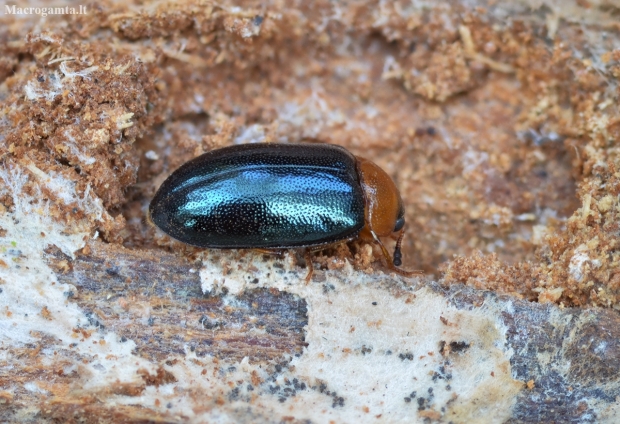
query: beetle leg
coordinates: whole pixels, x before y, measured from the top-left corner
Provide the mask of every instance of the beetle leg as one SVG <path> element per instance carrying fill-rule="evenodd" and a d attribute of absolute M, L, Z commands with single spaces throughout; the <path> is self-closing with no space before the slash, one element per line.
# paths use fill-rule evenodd
<path fill-rule="evenodd" d="M 403 232 L 399 238 L 395 251 L 394 259 L 393 261 L 386 247 L 372 230 L 369 232 L 372 234 L 373 238 L 379 245 L 381 249 L 386 262 L 386 267 L 390 270 L 398 274 L 403 276 L 410 277 L 414 275 L 422 275 L 423 271 L 419 270 L 407 271 L 401 269 L 397 267 L 395 263 L 401 264 L 402 260 L 402 254 L 400 254 L 400 246 L 403 234 L 405 233 L 403 228 Z"/>
<path fill-rule="evenodd" d="M 280 258 L 283 256 L 286 251 L 287 250 L 282 249 L 270 250 L 271 249 L 261 248 L 252 248 L 252 250 L 265 254 L 274 255 Z"/>
<path fill-rule="evenodd" d="M 143 220 L 142 223 L 145 223 L 152 227 L 156 227 L 151 218 L 150 210 L 147 209 L 146 216 Z"/>
<path fill-rule="evenodd" d="M 393 261 L 392 260 L 385 246 L 377 236 L 373 230 L 369 230 L 374 240 L 380 247 L 387 264 L 387 267 L 390 268 L 394 267 Z"/>
<path fill-rule="evenodd" d="M 304 256 L 306 264 L 307 270 L 307 274 L 305 280 L 305 284 L 307 285 L 311 280 L 314 272 L 314 268 L 312 258 L 311 250 L 307 248 L 306 248 L 304 252 Z"/>

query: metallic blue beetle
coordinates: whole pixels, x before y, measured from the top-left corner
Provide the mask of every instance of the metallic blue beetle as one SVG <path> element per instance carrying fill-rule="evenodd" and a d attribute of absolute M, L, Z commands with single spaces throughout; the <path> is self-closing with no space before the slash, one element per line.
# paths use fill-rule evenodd
<path fill-rule="evenodd" d="M 381 168 L 369 161 L 355 156 L 342 147 L 325 144 L 282 144 L 259 143 L 232 146 L 208 152 L 184 164 L 169 176 L 156 193 L 149 207 L 150 221 L 174 239 L 199 247 L 224 249 L 251 248 L 274 250 L 293 248 L 305 248 L 309 271 L 307 281 L 311 278 L 312 268 L 309 252 L 339 242 L 358 238 L 379 243 L 389 268 L 401 274 L 411 275 L 395 267 L 401 264 L 400 246 L 404 233 L 404 209 L 400 195 L 392 180 Z M 379 237 L 394 236 L 398 238 L 393 261 Z"/>

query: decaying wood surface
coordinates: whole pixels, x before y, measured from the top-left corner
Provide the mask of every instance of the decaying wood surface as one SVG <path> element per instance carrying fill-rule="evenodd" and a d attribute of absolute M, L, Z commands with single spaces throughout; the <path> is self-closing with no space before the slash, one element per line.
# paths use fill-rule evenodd
<path fill-rule="evenodd" d="M 620 45 L 615 5 L 608 1 L 427 1 L 279 2 L 182 0 L 166 2 L 101 0 L 81 15 L 0 15 L 0 420 L 10 422 L 472 422 L 619 422 L 620 276 L 620 208 L 619 93 Z M 315 280 L 304 286 L 305 270 L 291 259 L 236 252 L 202 253 L 156 232 L 144 219 L 146 207 L 160 183 L 182 163 L 216 147 L 253 142 L 295 142 L 306 139 L 337 144 L 376 162 L 394 178 L 404 198 L 408 226 L 404 243 L 405 267 L 425 270 L 427 280 L 408 280 L 385 274 L 370 246 L 345 244 L 315 257 Z"/>
<path fill-rule="evenodd" d="M 78 303 L 89 316 L 94 327 L 111 329 L 122 338 L 133 339 L 137 343 L 136 353 L 150 360 L 158 361 L 167 358 L 171 353 L 183 354 L 188 348 L 198 356 L 210 355 L 241 361 L 245 356 L 254 361 L 277 360 L 283 356 L 301 353 L 304 345 L 303 328 L 307 323 L 306 302 L 297 296 L 263 288 L 247 291 L 232 304 L 224 304 L 220 296 L 206 296 L 202 293 L 198 270 L 185 260 L 172 254 L 158 251 L 136 251 L 99 243 L 90 243 L 88 249 L 89 255 L 79 254 L 72 260 L 57 249 L 50 249 L 48 259 L 60 282 L 76 286 L 75 292 L 68 292 L 67 296 Z"/>
<path fill-rule="evenodd" d="M 72 260 L 55 249 L 49 249 L 48 261 L 60 281 L 77 287 L 75 293 L 68 293 L 92 319 L 91 326 L 83 331 L 112 331 L 136 341 L 136 354 L 154 361 L 164 361 L 168 358 L 183 355 L 187 346 L 199 356 L 210 355 L 226 359 L 241 360 L 247 355 L 251 360 L 286 367 L 291 357 L 303 353 L 307 312 L 306 302 L 297 296 L 274 289 L 251 289 L 236 298 L 235 305 L 223 305 L 221 296 L 203 295 L 196 269 L 182 257 L 158 251 L 133 251 L 92 241 L 87 248 L 88 254 L 79 254 Z M 542 305 L 459 286 L 447 288 L 427 282 L 433 290 L 459 309 L 482 310 L 489 302 L 498 304 L 503 311 L 496 325 L 505 325 L 507 329 L 504 349 L 513 352 L 509 362 L 514 376 L 525 383 L 531 381 L 531 388 L 524 387 L 516 399 L 510 423 L 551 421 L 562 422 L 589 422 L 596 414 L 592 405 L 599 402 L 613 404 L 620 393 L 620 314 L 610 309 L 587 310 L 574 308 L 561 309 L 551 304 Z M 450 365 L 450 358 L 467 351 L 469 343 L 453 342 L 438 349 Z M 152 377 L 145 374 L 145 384 L 162 384 L 174 377 L 162 370 L 159 375 Z M 136 419 L 136 410 L 115 411 L 116 419 Z M 87 417 L 91 409 L 72 406 L 83 417 Z M 439 380 L 449 384 L 452 377 L 438 374 Z M 63 416 L 65 410 L 54 407 L 54 415 Z M 394 286 L 388 277 L 386 288 Z M 257 337 L 255 329 L 265 330 Z M 135 388 L 120 388 L 131 393 Z"/>

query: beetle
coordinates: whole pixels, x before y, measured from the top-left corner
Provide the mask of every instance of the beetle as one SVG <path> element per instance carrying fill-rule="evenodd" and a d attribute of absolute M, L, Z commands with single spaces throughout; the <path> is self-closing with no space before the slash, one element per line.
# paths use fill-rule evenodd
<path fill-rule="evenodd" d="M 226 147 L 208 152 L 187 162 L 171 174 L 162 184 L 151 201 L 148 212 L 148 220 L 171 237 L 182 242 L 202 248 L 233 249 L 249 248 L 276 252 L 293 248 L 303 248 L 308 269 L 307 282 L 312 278 L 313 267 L 310 253 L 336 243 L 358 239 L 379 244 L 388 268 L 400 274 L 409 276 L 420 271 L 407 272 L 397 267 L 402 263 L 401 245 L 405 229 L 405 213 L 401 197 L 395 184 L 385 171 L 371 161 L 354 155 L 344 148 L 336 145 L 316 143 L 282 144 L 269 143 L 253 143 Z M 392 259 L 380 238 L 390 236 L 397 239 Z"/>

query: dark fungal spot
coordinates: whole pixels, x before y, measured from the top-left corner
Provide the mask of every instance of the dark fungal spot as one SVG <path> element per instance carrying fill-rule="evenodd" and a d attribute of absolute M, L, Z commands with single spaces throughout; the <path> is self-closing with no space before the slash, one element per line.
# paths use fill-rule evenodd
<path fill-rule="evenodd" d="M 323 290 L 323 294 L 327 294 L 328 292 L 333 291 L 335 290 L 335 286 L 333 284 L 327 283 L 329 284 L 324 284 L 323 287 L 322 292 Z"/>
<path fill-rule="evenodd" d="M 110 267 L 105 270 L 106 273 L 111 276 L 119 276 L 119 268 L 117 267 Z"/>
<path fill-rule="evenodd" d="M 398 356 L 402 361 L 406 360 L 410 360 L 411 361 L 414 359 L 413 354 L 414 353 L 408 352 L 404 353 L 400 353 Z"/>
<path fill-rule="evenodd" d="M 95 314 L 91 312 L 87 312 L 85 315 L 90 325 L 91 325 L 100 329 L 101 330 L 105 329 L 105 326 L 96 318 L 98 318 Z"/>
<path fill-rule="evenodd" d="M 205 315 L 202 315 L 199 320 L 199 323 L 206 329 L 211 330 L 222 326 L 222 324 L 217 320 L 215 320 Z"/>
<path fill-rule="evenodd" d="M 451 350 L 458 353 L 462 352 L 466 350 L 470 347 L 470 344 L 466 342 L 462 341 L 460 342 L 451 342 L 450 345 Z"/>
<path fill-rule="evenodd" d="M 445 341 L 440 341 L 439 346 L 439 351 L 441 355 L 446 356 L 452 353 L 462 353 L 470 347 L 470 344 L 464 341 L 453 341 L 449 343 Z"/>
<path fill-rule="evenodd" d="M 425 409 L 426 399 L 423 397 L 419 397 L 417 400 L 418 406 L 418 410 L 422 410 Z"/>
<path fill-rule="evenodd" d="M 332 403 L 332 408 L 334 408 L 338 406 L 343 407 L 344 405 L 344 398 L 342 397 L 336 397 L 334 394 L 333 405 Z"/>
<path fill-rule="evenodd" d="M 263 23 L 264 19 L 264 17 L 259 15 L 256 15 L 253 19 L 253 21 L 252 21 L 255 26 L 259 26 Z"/>
<path fill-rule="evenodd" d="M 236 388 L 232 389 L 228 396 L 230 401 L 237 400 L 239 397 L 240 391 L 239 387 L 234 387 Z"/>

